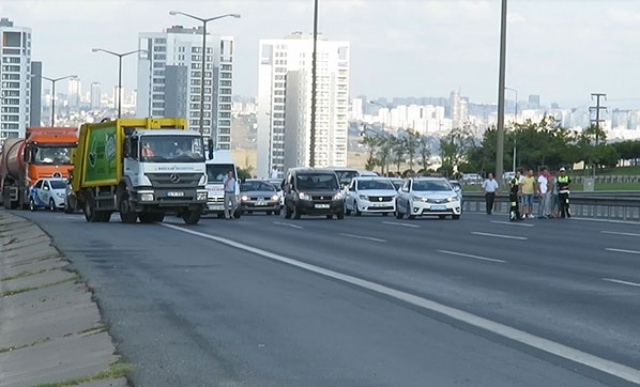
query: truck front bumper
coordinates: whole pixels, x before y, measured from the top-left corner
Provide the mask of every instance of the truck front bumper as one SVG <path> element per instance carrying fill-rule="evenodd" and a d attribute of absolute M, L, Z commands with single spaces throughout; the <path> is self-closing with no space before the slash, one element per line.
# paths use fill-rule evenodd
<path fill-rule="evenodd" d="M 203 209 L 205 208 L 207 201 L 207 191 L 204 189 L 175 189 L 171 190 L 163 189 L 157 189 L 155 190 L 141 190 L 137 192 L 137 203 L 138 207 L 143 208 L 155 207 L 160 208 L 172 208 L 170 209 L 199 206 Z"/>

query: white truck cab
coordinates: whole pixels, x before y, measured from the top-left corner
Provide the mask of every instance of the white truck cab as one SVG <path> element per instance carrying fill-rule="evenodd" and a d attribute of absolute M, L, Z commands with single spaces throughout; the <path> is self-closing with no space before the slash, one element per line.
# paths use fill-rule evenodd
<path fill-rule="evenodd" d="M 219 218 L 224 217 L 224 195 L 223 180 L 229 171 L 233 171 L 235 177 L 237 181 L 235 192 L 236 196 L 236 207 L 233 209 L 234 217 L 238 218 L 241 216 L 240 205 L 240 183 L 236 165 L 229 150 L 217 150 L 212 153 L 212 157 L 206 161 L 207 182 L 206 189 L 208 194 L 207 205 L 205 210 L 205 214 L 215 214 Z"/>

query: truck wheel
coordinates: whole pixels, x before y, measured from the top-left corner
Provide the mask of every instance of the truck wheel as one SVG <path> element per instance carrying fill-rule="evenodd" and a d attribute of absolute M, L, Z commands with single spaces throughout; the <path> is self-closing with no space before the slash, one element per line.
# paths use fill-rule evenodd
<path fill-rule="evenodd" d="M 185 224 L 190 225 L 194 225 L 198 223 L 201 217 L 201 211 L 197 210 L 185 210 L 183 213 L 182 217 Z"/>
<path fill-rule="evenodd" d="M 49 204 L 49 209 L 51 212 L 55 212 L 57 209 L 55 205 L 55 203 L 53 199 L 50 199 Z"/>
<path fill-rule="evenodd" d="M 87 222 L 97 222 L 99 221 L 98 217 L 100 217 L 96 213 L 95 208 L 94 201 L 92 197 L 88 197 L 85 202 L 84 205 L 84 212 L 85 218 Z"/>
<path fill-rule="evenodd" d="M 126 194 L 121 197 L 119 205 L 119 210 L 120 216 L 122 223 L 128 224 L 132 224 L 137 222 L 138 214 L 135 212 L 131 211 L 128 195 Z"/>
<path fill-rule="evenodd" d="M 141 223 L 149 224 L 151 223 L 162 222 L 164 219 L 165 214 L 159 213 L 140 213 L 138 216 L 140 220 Z"/>

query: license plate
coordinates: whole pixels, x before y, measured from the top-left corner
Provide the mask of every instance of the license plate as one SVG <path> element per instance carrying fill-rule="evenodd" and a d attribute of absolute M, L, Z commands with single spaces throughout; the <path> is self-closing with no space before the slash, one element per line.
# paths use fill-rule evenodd
<path fill-rule="evenodd" d="M 372 203 L 372 206 L 375 207 L 384 207 L 388 205 L 384 203 L 383 203 Z"/>
<path fill-rule="evenodd" d="M 182 197 L 184 196 L 184 192 L 169 192 L 168 191 L 167 196 L 172 197 Z"/>
<path fill-rule="evenodd" d="M 315 203 L 314 208 L 319 209 L 326 209 L 330 208 L 330 205 L 328 204 L 316 204 Z"/>
<path fill-rule="evenodd" d="M 220 210 L 224 209 L 224 206 L 222 205 L 209 204 L 208 207 L 211 210 Z"/>
<path fill-rule="evenodd" d="M 431 208 L 431 210 L 446 210 L 446 205 L 432 205 Z"/>
<path fill-rule="evenodd" d="M 267 204 L 266 202 L 262 201 L 258 201 L 256 204 L 256 206 L 266 206 Z"/>

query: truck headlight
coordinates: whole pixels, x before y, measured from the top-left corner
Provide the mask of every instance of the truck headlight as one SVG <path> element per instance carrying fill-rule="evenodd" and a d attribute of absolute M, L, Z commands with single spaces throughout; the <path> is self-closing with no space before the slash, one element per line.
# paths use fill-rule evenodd
<path fill-rule="evenodd" d="M 200 179 L 198 185 L 200 186 L 204 186 L 206 185 L 208 181 L 208 177 L 207 174 L 203 174 Z"/>
<path fill-rule="evenodd" d="M 208 192 L 206 191 L 197 191 L 197 196 L 196 194 L 197 201 L 207 201 L 208 197 Z"/>
<path fill-rule="evenodd" d="M 152 193 L 141 193 L 140 196 L 140 201 L 147 202 L 154 201 L 154 194 Z"/>

